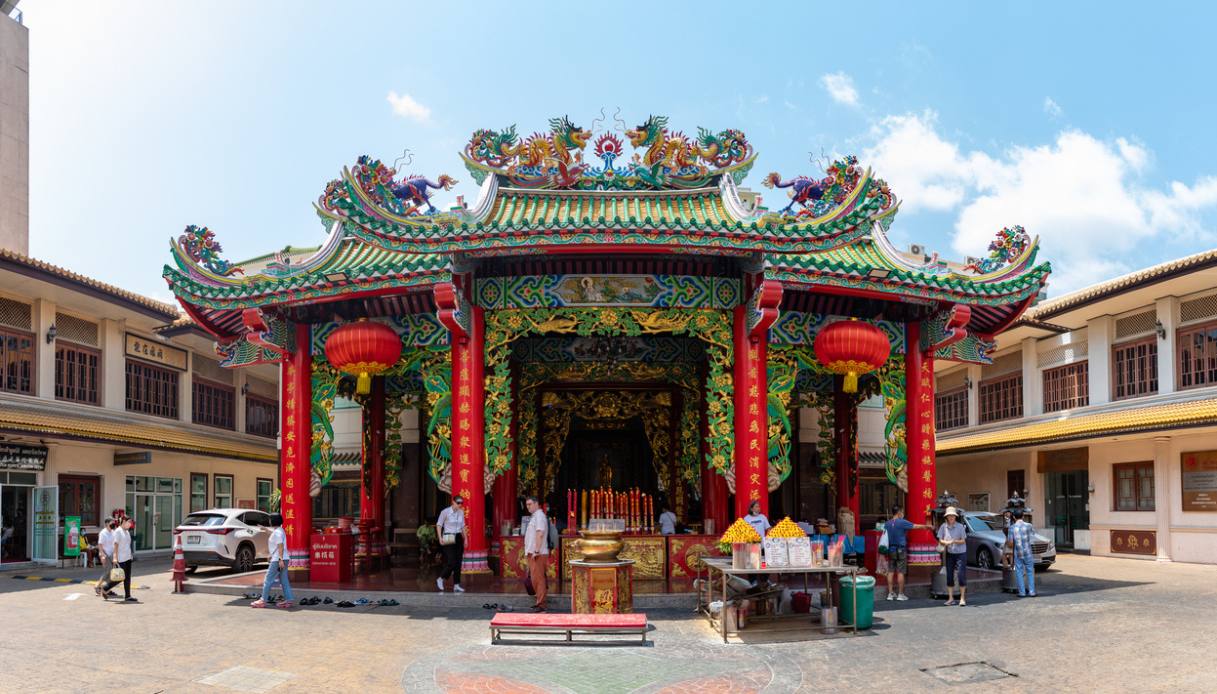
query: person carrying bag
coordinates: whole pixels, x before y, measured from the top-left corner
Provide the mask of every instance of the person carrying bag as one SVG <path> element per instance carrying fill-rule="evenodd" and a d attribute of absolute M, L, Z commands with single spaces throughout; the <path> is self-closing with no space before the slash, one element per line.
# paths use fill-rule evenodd
<path fill-rule="evenodd" d="M 436 532 L 439 536 L 440 547 L 444 560 L 444 567 L 435 582 L 440 593 L 445 591 L 445 581 L 450 575 L 453 579 L 453 591 L 459 593 L 465 592 L 461 584 L 461 566 L 467 529 L 463 498 L 459 495 L 454 495 L 450 507 L 446 508 L 438 515 Z"/>

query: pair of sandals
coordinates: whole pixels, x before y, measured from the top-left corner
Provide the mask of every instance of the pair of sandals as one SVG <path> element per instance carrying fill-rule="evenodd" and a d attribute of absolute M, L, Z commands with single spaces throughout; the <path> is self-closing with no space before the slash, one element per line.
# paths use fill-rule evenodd
<path fill-rule="evenodd" d="M 307 597 L 300 600 L 299 604 L 303 606 L 315 606 L 323 603 L 321 597 Z M 326 604 L 332 602 L 332 599 L 326 598 Z"/>
<path fill-rule="evenodd" d="M 951 599 L 944 603 L 945 606 L 951 606 L 958 605 L 962 607 L 967 605 L 966 600 L 962 600 L 958 601 Z"/>
<path fill-rule="evenodd" d="M 335 605 L 340 608 L 351 608 L 359 606 L 366 606 L 372 604 L 367 598 L 362 597 L 354 601 L 342 600 Z"/>
<path fill-rule="evenodd" d="M 482 605 L 483 609 L 491 610 L 495 610 L 505 612 L 510 612 L 512 608 L 507 605 L 496 603 L 488 603 Z"/>

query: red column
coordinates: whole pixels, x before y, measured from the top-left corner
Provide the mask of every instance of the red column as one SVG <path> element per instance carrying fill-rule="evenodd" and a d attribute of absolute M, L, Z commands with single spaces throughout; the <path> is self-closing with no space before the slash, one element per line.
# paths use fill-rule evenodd
<path fill-rule="evenodd" d="M 280 458 L 281 508 L 287 538 L 289 565 L 291 571 L 308 572 L 310 561 L 312 518 L 312 501 L 309 494 L 311 469 L 311 379 L 312 363 L 310 326 L 299 323 L 296 327 L 296 349 L 288 355 L 281 366 L 281 441 Z"/>
<path fill-rule="evenodd" d="M 487 573 L 488 540 L 485 531 L 485 495 L 484 394 L 484 325 L 483 310 L 479 307 L 470 307 L 470 333 L 467 338 L 454 336 L 452 346 L 453 460 L 452 491 L 466 499 L 466 518 L 469 535 L 465 549 L 462 572 Z"/>
<path fill-rule="evenodd" d="M 935 506 L 936 490 L 933 356 L 922 354 L 920 347 L 921 324 L 911 321 L 906 328 L 906 440 L 908 448 L 908 494 L 906 500 L 906 518 L 914 523 L 928 523 L 930 510 Z M 909 538 L 909 564 L 937 565 L 939 561 L 932 532 L 917 529 L 911 532 Z"/>
<path fill-rule="evenodd" d="M 855 521 L 854 533 L 859 533 L 860 494 L 858 469 L 856 432 L 857 426 L 857 406 L 855 398 L 842 390 L 843 377 L 835 377 L 834 412 L 835 437 L 837 458 L 836 465 L 836 505 L 838 509 L 847 507 L 853 512 Z"/>
<path fill-rule="evenodd" d="M 360 536 L 356 557 L 382 557 L 387 551 L 384 536 L 384 485 L 385 405 L 385 377 L 378 376 L 373 378 L 372 389 L 362 413 L 363 441 L 361 475 Z"/>
<path fill-rule="evenodd" d="M 734 451 L 735 471 L 736 516 L 744 516 L 753 500 L 760 501 L 763 514 L 768 512 L 767 445 L 768 430 L 766 369 L 767 345 L 763 335 L 758 339 L 750 337 L 747 324 L 748 306 L 740 305 L 734 311 L 734 395 L 735 439 Z"/>

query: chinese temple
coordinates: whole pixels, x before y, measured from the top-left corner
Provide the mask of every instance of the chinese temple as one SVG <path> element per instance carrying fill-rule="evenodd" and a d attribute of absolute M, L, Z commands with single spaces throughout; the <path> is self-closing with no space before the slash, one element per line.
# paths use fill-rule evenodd
<path fill-rule="evenodd" d="M 906 494 L 909 518 L 922 523 L 936 500 L 933 373 L 935 360 L 989 364 L 994 335 L 1017 319 L 1041 292 L 1050 267 L 1035 263 L 1037 245 L 1019 226 L 1000 230 L 987 255 L 964 266 L 902 253 L 887 238 L 900 204 L 886 183 L 852 156 L 831 162 L 813 176 L 766 175 L 760 183 L 784 199 L 768 208 L 744 183 L 758 156 L 742 131 L 698 129 L 693 137 L 668 128 L 666 117 L 651 116 L 637 126 L 580 128 L 567 117 L 551 119 L 548 130 L 524 138 L 511 128 L 476 131 L 460 155 L 468 174 L 480 187 L 476 200 L 438 209 L 430 197 L 455 185 L 455 178 L 408 175 L 365 155 L 327 184 L 314 206 L 327 232 L 323 245 L 308 257 L 279 254 L 257 269 L 225 261 L 212 230 L 191 225 L 175 242 L 163 276 L 187 313 L 214 337 L 224 366 L 281 365 L 280 492 L 293 570 L 309 569 L 313 497 L 333 477 L 333 402 L 340 396 L 359 402 L 364 412 L 359 553 L 384 553 L 385 494 L 401 493 L 402 411 L 417 410 L 425 479 L 408 483 L 464 496 L 471 532 L 465 553 L 465 571 L 518 570 L 518 558 L 507 557 L 520 496 L 536 493 L 570 532 L 589 515 L 622 514 L 641 541 L 657 534 L 654 517 L 665 504 L 692 528 L 721 532 L 756 499 L 764 509 L 790 489 L 797 408 L 815 408 L 829 427 L 818 444 L 818 478 L 838 508 L 858 509 L 857 405 L 880 395 L 885 414 L 884 474 Z M 929 532 L 911 542 L 911 563 L 938 563 Z M 648 565 L 661 577 L 678 550 L 661 546 Z"/>

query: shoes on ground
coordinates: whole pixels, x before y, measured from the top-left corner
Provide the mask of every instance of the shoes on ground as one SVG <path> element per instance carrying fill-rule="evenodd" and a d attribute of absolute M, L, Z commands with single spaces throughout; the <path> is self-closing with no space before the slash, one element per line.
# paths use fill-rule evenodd
<path fill-rule="evenodd" d="M 444 582 L 442 578 L 437 578 L 436 583 L 437 587 L 440 592 L 444 592 Z"/>
<path fill-rule="evenodd" d="M 901 593 L 897 595 L 896 600 L 901 601 L 905 601 L 909 600 L 908 596 L 905 594 Z"/>
<path fill-rule="evenodd" d="M 124 597 L 124 602 L 134 603 L 138 603 L 139 602 L 137 598 L 131 597 Z"/>
<path fill-rule="evenodd" d="M 354 604 L 360 606 L 365 606 L 371 603 L 366 597 L 361 597 L 354 601 Z"/>
<path fill-rule="evenodd" d="M 328 605 L 334 603 L 333 599 L 327 596 L 322 600 L 322 604 L 324 604 Z"/>
<path fill-rule="evenodd" d="M 963 607 L 968 605 L 967 604 L 965 600 L 961 600 L 960 599 L 959 606 Z"/>
<path fill-rule="evenodd" d="M 957 604 L 955 600 L 953 599 L 949 599 L 951 600 L 947 600 L 944 604 L 946 606 L 953 606 Z"/>
<path fill-rule="evenodd" d="M 896 600 L 896 593 L 889 591 L 887 594 L 885 599 L 888 601 L 892 601 Z"/>
<path fill-rule="evenodd" d="M 535 605 L 531 608 L 533 612 L 541 613 L 546 611 L 545 607 L 540 605 Z"/>
<path fill-rule="evenodd" d="M 336 606 L 340 608 L 351 608 L 355 607 L 355 604 L 346 600 L 344 600 L 337 603 Z"/>
<path fill-rule="evenodd" d="M 277 605 L 278 608 L 283 609 L 290 609 L 293 607 L 293 603 L 289 600 L 285 600 Z"/>
<path fill-rule="evenodd" d="M 454 592 L 459 593 L 464 593 L 465 589 L 459 584 L 455 584 L 454 587 Z"/>
<path fill-rule="evenodd" d="M 264 608 L 269 606 L 269 603 L 263 600 L 259 599 L 250 604 L 250 608 Z"/>

